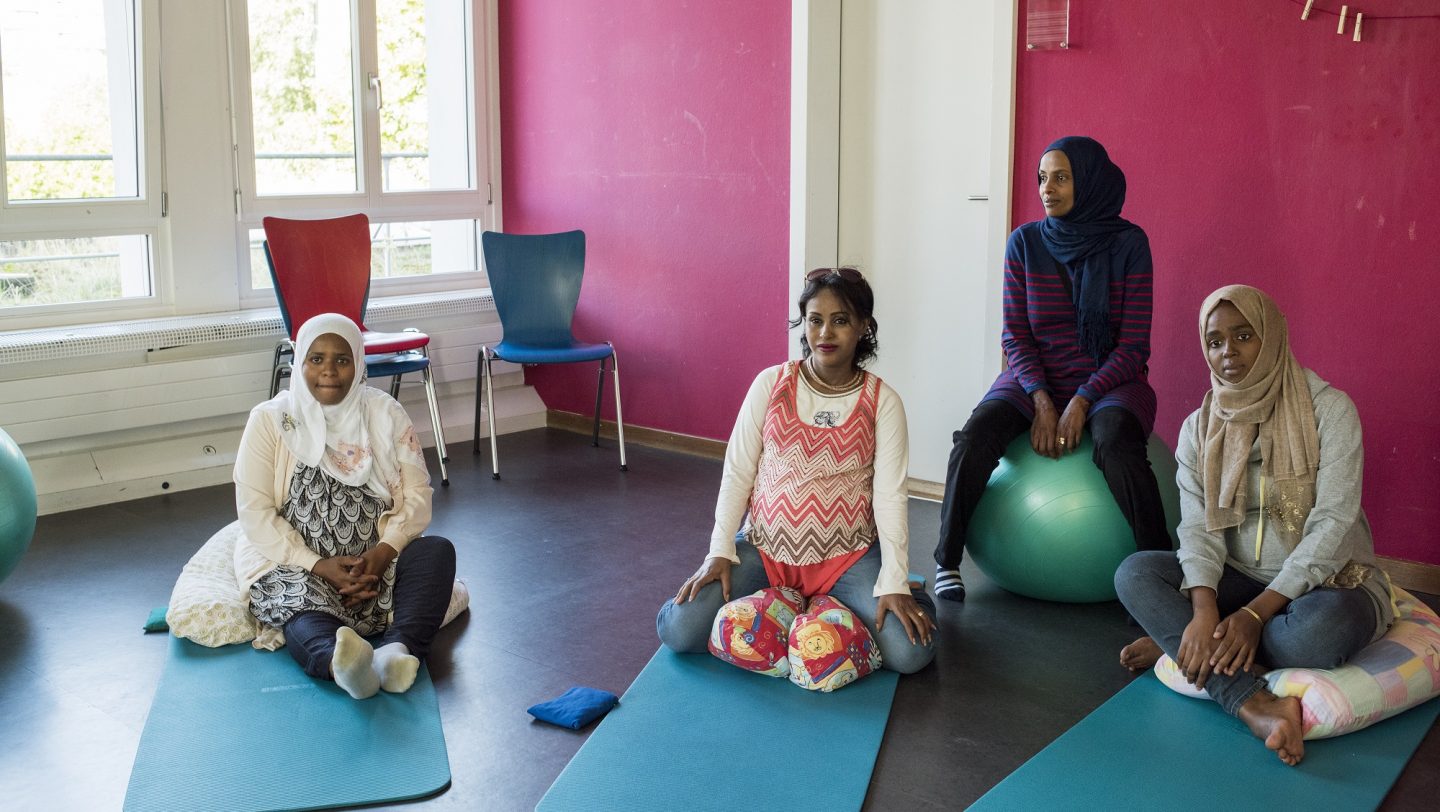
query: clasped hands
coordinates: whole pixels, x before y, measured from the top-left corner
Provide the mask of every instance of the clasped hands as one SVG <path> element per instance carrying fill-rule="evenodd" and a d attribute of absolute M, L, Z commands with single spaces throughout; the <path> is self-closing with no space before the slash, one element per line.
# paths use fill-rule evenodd
<path fill-rule="evenodd" d="M 322 559 L 314 565 L 312 572 L 325 580 L 341 595 L 345 608 L 351 608 L 378 596 L 380 578 L 398 553 L 386 543 L 380 543 L 360 556 L 334 556 Z"/>
<path fill-rule="evenodd" d="M 1217 611 L 1197 612 L 1183 632 L 1178 654 L 1178 664 L 1187 681 L 1202 691 L 1208 678 L 1215 673 L 1231 676 L 1238 672 L 1251 670 L 1254 665 L 1263 629 L 1263 623 L 1245 609 L 1241 609 L 1220 620 Z"/>

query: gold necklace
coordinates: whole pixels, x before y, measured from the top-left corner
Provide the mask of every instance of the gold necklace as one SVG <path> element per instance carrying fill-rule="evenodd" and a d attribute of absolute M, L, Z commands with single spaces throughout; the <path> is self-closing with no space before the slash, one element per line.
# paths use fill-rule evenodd
<path fill-rule="evenodd" d="M 833 385 L 823 380 L 814 368 L 814 355 L 801 364 L 801 370 L 808 384 L 820 394 L 830 396 L 836 396 L 848 394 L 856 389 L 862 380 L 864 374 L 862 370 L 856 370 L 850 379 L 839 385 Z"/>

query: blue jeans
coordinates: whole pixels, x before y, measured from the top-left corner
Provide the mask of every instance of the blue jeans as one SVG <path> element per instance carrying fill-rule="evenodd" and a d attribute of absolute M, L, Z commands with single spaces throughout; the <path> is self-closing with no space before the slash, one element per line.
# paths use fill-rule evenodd
<path fill-rule="evenodd" d="M 1287 607 L 1265 624 L 1255 662 L 1270 668 L 1296 667 L 1326 669 L 1338 667 L 1370 643 L 1378 620 L 1376 607 L 1365 590 L 1319 587 L 1291 601 Z M 1126 558 L 1115 574 L 1115 585 L 1121 603 L 1167 655 L 1178 661 L 1177 655 L 1184 630 L 1194 616 L 1190 598 L 1179 590 L 1184 576 L 1175 552 L 1141 551 Z M 1257 691 L 1266 687 L 1266 681 L 1244 671 L 1228 676 L 1215 671 L 1206 680 L 1205 691 L 1232 716 Z M 1260 595 L 1267 586 L 1227 566 L 1216 589 L 1217 605 L 1222 619 Z"/>
<path fill-rule="evenodd" d="M 884 668 L 906 674 L 921 670 L 934 659 L 934 640 L 927 644 L 909 642 L 902 621 L 892 615 L 887 615 L 884 630 L 876 631 L 877 599 L 872 594 L 880 570 L 881 558 L 879 544 L 872 544 L 866 554 L 847 570 L 828 593 L 853 611 L 866 627 L 879 648 Z M 663 644 L 675 651 L 691 653 L 705 652 L 715 616 L 725 602 L 719 581 L 704 585 L 692 601 L 678 605 L 671 599 L 666 601 L 657 615 L 657 632 Z M 740 563 L 731 567 L 731 599 L 740 598 L 770 586 L 760 555 L 742 536 L 736 536 L 736 552 Z M 933 621 L 935 617 L 934 600 L 921 588 L 911 593 L 924 613 Z"/>
<path fill-rule="evenodd" d="M 449 540 L 438 536 L 421 536 L 412 540 L 397 558 L 392 620 L 376 645 L 401 642 L 423 663 L 447 610 L 452 593 L 456 568 L 454 547 Z M 284 626 L 287 650 L 311 677 L 331 679 L 330 668 L 335 646 L 335 634 L 345 623 L 333 615 L 316 611 L 297 613 Z"/>

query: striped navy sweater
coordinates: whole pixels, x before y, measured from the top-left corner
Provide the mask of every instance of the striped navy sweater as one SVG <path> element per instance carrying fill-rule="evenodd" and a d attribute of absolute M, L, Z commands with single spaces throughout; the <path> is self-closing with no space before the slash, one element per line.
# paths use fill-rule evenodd
<path fill-rule="evenodd" d="M 1126 272 L 1110 284 L 1110 319 L 1118 341 L 1100 366 L 1079 347 L 1076 309 L 1059 274 L 1062 268 L 1044 247 L 1038 221 L 1022 225 L 1009 236 L 1005 256 L 1002 344 L 1009 363 L 982 400 L 1005 400 L 1033 419 L 1032 393 L 1044 388 L 1061 411 L 1077 393 L 1091 401 L 1090 413 L 1113 405 L 1127 409 L 1139 419 L 1147 436 L 1152 431 L 1156 410 L 1156 398 L 1144 375 L 1150 351 L 1153 285 L 1153 268 L 1147 236 L 1138 228 L 1121 233 L 1110 249 Z"/>

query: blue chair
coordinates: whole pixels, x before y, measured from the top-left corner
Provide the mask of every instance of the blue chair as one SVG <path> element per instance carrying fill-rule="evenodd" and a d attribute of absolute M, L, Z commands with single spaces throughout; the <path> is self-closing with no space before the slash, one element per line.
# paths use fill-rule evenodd
<path fill-rule="evenodd" d="M 585 232 L 578 230 L 558 234 L 524 235 L 486 232 L 481 236 L 486 268 L 503 331 L 502 341 L 494 347 L 482 346 L 477 355 L 477 388 L 473 452 L 480 453 L 479 435 L 482 391 L 489 428 L 493 479 L 499 478 L 491 364 L 496 359 L 524 365 L 600 361 L 592 445 L 599 446 L 600 411 L 607 361 L 613 362 L 616 419 L 621 471 L 628 470 L 625 453 L 618 359 L 611 343 L 585 343 L 575 340 L 571 328 L 584 270 Z"/>

